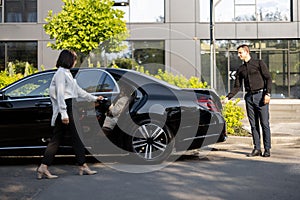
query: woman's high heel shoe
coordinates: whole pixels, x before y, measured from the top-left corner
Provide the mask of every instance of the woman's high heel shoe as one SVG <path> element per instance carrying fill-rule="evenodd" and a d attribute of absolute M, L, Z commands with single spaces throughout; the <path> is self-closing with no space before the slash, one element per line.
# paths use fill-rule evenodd
<path fill-rule="evenodd" d="M 91 170 L 85 163 L 84 165 L 79 167 L 79 175 L 87 174 L 88 175 L 92 175 L 97 174 L 97 171 Z"/>
<path fill-rule="evenodd" d="M 41 166 L 37 168 L 37 179 L 47 178 L 48 179 L 54 179 L 59 177 L 55 175 L 53 175 L 48 171 L 47 166 L 45 166 L 42 164 Z"/>

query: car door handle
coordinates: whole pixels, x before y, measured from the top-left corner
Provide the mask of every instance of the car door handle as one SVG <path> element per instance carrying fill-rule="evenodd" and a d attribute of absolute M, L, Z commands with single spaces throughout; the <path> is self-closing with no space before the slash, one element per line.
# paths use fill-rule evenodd
<path fill-rule="evenodd" d="M 35 104 L 35 106 L 40 107 L 48 107 L 52 105 L 51 102 L 39 102 Z"/>

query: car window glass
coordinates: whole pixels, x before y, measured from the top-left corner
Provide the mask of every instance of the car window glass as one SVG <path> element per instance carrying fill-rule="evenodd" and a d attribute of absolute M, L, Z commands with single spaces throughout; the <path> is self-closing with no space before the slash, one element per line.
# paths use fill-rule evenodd
<path fill-rule="evenodd" d="M 6 96 L 10 98 L 23 98 L 42 97 L 48 97 L 49 95 L 49 86 L 53 76 L 53 73 L 49 73 L 47 74 L 43 74 L 31 77 L 20 82 L 16 84 L 9 88 L 6 92 Z"/>
<path fill-rule="evenodd" d="M 102 71 L 90 70 L 80 70 L 77 75 L 76 78 L 78 85 L 83 89 L 88 92 L 97 92 L 99 85 L 99 83 L 103 82 L 104 77 L 105 75 Z"/>
<path fill-rule="evenodd" d="M 117 92 L 118 90 L 117 85 L 116 87 L 115 81 L 110 77 L 112 76 L 106 75 L 104 81 L 101 86 L 100 91 L 103 92 Z"/>
<path fill-rule="evenodd" d="M 83 70 L 79 71 L 76 77 L 77 82 L 79 86 L 88 92 L 111 92 L 118 91 L 116 87 L 116 84 L 112 77 L 107 74 L 106 72 L 99 70 Z"/>

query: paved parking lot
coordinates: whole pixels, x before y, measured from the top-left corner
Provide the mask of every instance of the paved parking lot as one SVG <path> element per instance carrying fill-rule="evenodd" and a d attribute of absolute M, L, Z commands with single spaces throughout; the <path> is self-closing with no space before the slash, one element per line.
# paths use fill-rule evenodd
<path fill-rule="evenodd" d="M 96 176 L 77 176 L 77 167 L 73 165 L 73 159 L 58 158 L 50 170 L 59 175 L 59 179 L 53 180 L 35 180 L 35 173 L 38 159 L 15 159 L 1 160 L 0 173 L 0 200 L 21 199 L 26 200 L 33 199 L 37 200 L 58 199 L 102 199 L 107 200 L 128 199 L 152 199 L 180 200 L 193 199 L 252 199 L 283 199 L 296 200 L 300 199 L 299 187 L 300 183 L 300 177 L 299 140 L 287 140 L 279 143 L 275 137 L 271 158 L 265 158 L 261 157 L 249 158 L 245 155 L 252 150 L 251 138 L 239 137 L 229 137 L 227 142 L 211 146 L 211 151 L 194 151 L 188 153 L 177 161 L 159 170 L 146 173 L 128 173 L 116 170 L 101 163 L 90 163 L 91 167 L 100 171 Z"/>

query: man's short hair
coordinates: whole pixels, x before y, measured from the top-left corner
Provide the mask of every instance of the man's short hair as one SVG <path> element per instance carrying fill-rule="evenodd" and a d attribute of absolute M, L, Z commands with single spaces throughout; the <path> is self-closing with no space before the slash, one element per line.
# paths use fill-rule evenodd
<path fill-rule="evenodd" d="M 237 50 L 241 48 L 242 48 L 248 52 L 250 52 L 250 49 L 248 45 L 246 44 L 241 44 L 243 45 L 239 45 L 237 48 Z"/>

